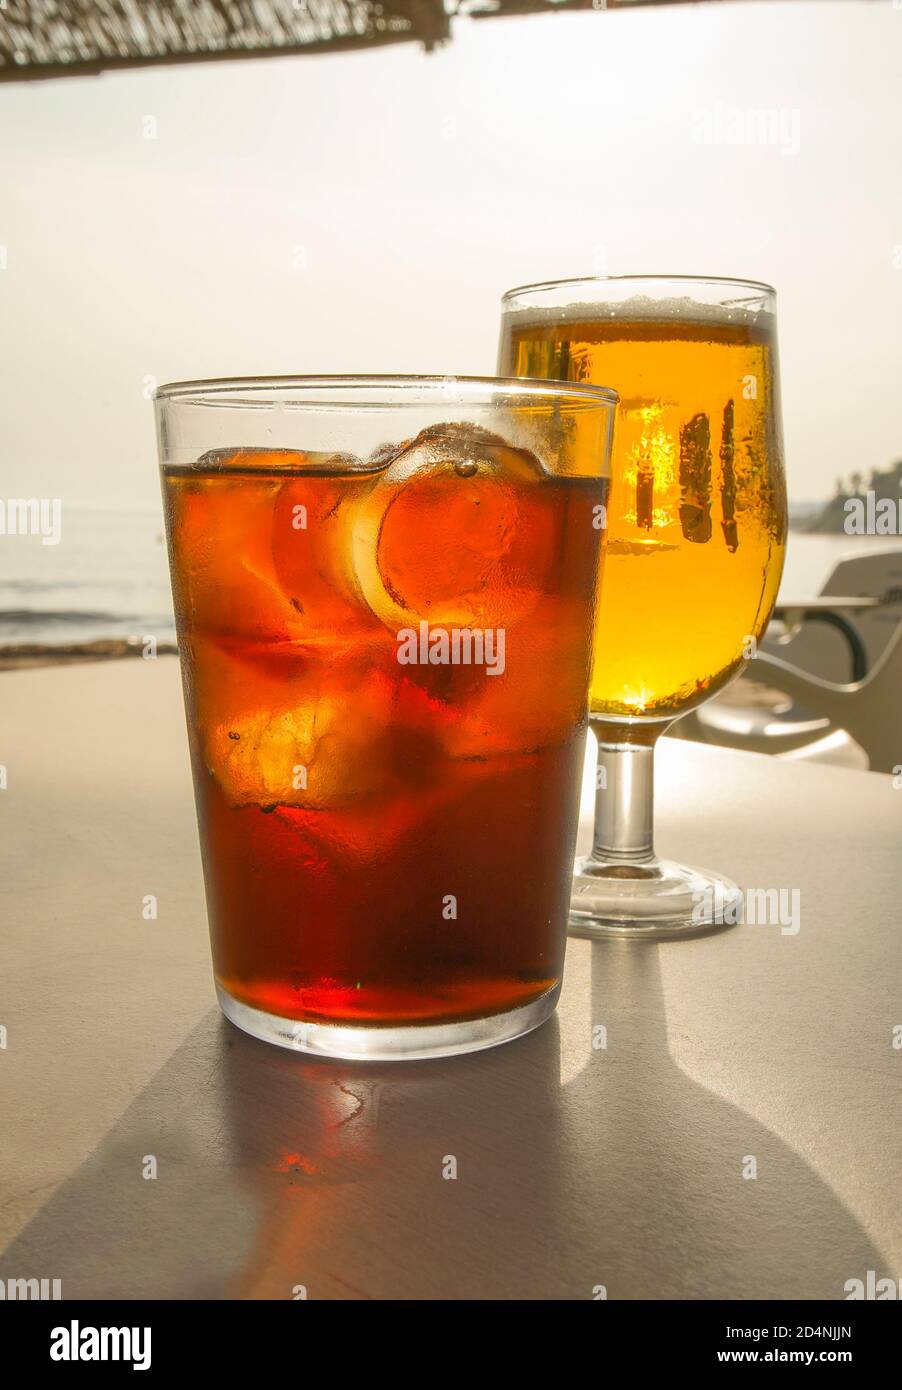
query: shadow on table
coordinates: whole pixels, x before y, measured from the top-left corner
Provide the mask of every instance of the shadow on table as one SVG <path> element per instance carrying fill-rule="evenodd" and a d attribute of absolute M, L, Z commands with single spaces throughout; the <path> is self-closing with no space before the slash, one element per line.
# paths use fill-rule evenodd
<path fill-rule="evenodd" d="M 608 1048 L 593 1052 L 587 1026 L 585 1065 L 561 1086 L 561 1033 L 557 1018 L 524 1039 L 486 1053 L 435 1062 L 358 1067 L 303 1057 L 255 1042 L 211 1011 L 121 1118 L 88 1161 L 52 1197 L 0 1259 L 0 1277 L 60 1277 L 65 1297 L 294 1297 L 303 1285 L 310 1298 L 592 1298 L 603 1285 L 609 1298 L 842 1298 L 844 1280 L 883 1265 L 879 1254 L 841 1202 L 796 1153 L 754 1119 L 687 1078 L 669 1058 L 656 947 L 599 942 L 592 947 L 592 1020 L 608 1028 Z M 742 1179 L 745 1155 L 757 1159 L 758 1179 Z M 150 1155 L 157 1159 L 156 1179 L 142 1177 Z"/>

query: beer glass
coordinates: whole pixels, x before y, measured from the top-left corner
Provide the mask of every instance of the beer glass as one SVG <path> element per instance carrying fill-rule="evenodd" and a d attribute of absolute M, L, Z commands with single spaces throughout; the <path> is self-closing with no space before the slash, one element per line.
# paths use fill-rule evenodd
<path fill-rule="evenodd" d="M 735 922 L 741 909 L 741 891 L 729 878 L 659 859 L 652 844 L 653 752 L 656 740 L 674 720 L 712 697 L 740 672 L 767 626 L 780 581 L 785 546 L 786 504 L 782 456 L 774 290 L 765 284 L 732 280 L 653 276 L 560 281 L 511 290 L 504 296 L 499 370 L 529 377 L 611 383 L 620 394 L 596 629 L 590 717 L 599 744 L 594 844 L 590 854 L 576 863 L 570 929 L 583 935 L 672 936 Z"/>
<path fill-rule="evenodd" d="M 552 1013 L 560 988 L 587 708 L 597 568 L 616 397 L 610 391 L 555 383 L 453 378 L 298 378 L 174 384 L 155 393 L 162 483 L 217 993 L 226 1017 L 262 1040 L 336 1057 L 385 1059 L 444 1055 L 490 1046 L 529 1031 Z"/>

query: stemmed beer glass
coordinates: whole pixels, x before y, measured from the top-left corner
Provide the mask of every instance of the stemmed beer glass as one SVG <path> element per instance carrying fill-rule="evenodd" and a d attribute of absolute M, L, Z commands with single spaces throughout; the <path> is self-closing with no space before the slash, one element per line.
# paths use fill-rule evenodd
<path fill-rule="evenodd" d="M 512 375 L 611 385 L 620 395 L 596 625 L 590 720 L 599 742 L 594 843 L 590 855 L 576 862 L 570 928 L 580 935 L 661 937 L 696 932 L 736 919 L 742 893 L 729 878 L 659 859 L 653 847 L 653 756 L 656 740 L 674 720 L 708 700 L 739 674 L 767 626 L 780 583 L 785 545 L 786 503 L 782 456 L 774 290 L 765 284 L 735 280 L 650 276 L 566 280 L 517 288 L 504 295 L 499 370 Z"/>

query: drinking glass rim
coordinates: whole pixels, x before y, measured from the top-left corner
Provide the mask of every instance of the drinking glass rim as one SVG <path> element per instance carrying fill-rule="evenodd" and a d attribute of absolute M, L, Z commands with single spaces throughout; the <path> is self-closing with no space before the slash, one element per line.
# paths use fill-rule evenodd
<path fill-rule="evenodd" d="M 502 304 L 526 294 L 576 286 L 633 283 L 655 283 L 664 282 L 700 285 L 723 285 L 761 291 L 776 296 L 776 288 L 767 282 L 733 277 L 656 273 L 644 274 L 625 274 L 621 275 L 568 277 L 519 285 L 505 291 L 500 298 Z"/>
<path fill-rule="evenodd" d="M 464 400 L 471 395 L 479 406 L 499 404 L 491 400 L 491 393 L 516 398 L 568 399 L 581 410 L 619 404 L 619 392 L 607 386 L 524 377 L 502 376 L 415 374 L 310 374 L 212 378 L 165 383 L 154 390 L 153 402 L 169 402 L 198 406 L 253 408 L 287 404 L 292 408 L 377 410 L 419 407 L 441 400 L 443 392 L 453 397 L 456 390 Z M 277 393 L 295 391 L 304 395 L 302 399 L 280 403 Z M 354 392 L 373 391 L 375 399 L 355 399 Z M 329 400 L 316 393 L 337 393 Z"/>

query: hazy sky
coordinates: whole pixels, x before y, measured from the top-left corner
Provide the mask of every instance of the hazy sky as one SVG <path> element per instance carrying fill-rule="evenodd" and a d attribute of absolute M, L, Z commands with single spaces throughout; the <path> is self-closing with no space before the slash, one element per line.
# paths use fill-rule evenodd
<path fill-rule="evenodd" d="M 493 371 L 500 292 L 515 283 L 567 275 L 663 271 L 748 276 L 778 286 L 789 490 L 796 500 L 827 493 L 837 474 L 885 464 L 902 453 L 902 13 L 892 0 L 868 3 L 732 4 L 455 22 L 453 42 L 431 56 L 412 45 L 347 55 L 216 64 L 0 87 L 0 347 L 0 495 L 61 495 L 67 503 L 148 504 L 158 497 L 148 381 L 212 375 L 347 371 Z M 773 112 L 773 125 L 749 125 L 754 110 Z"/>

